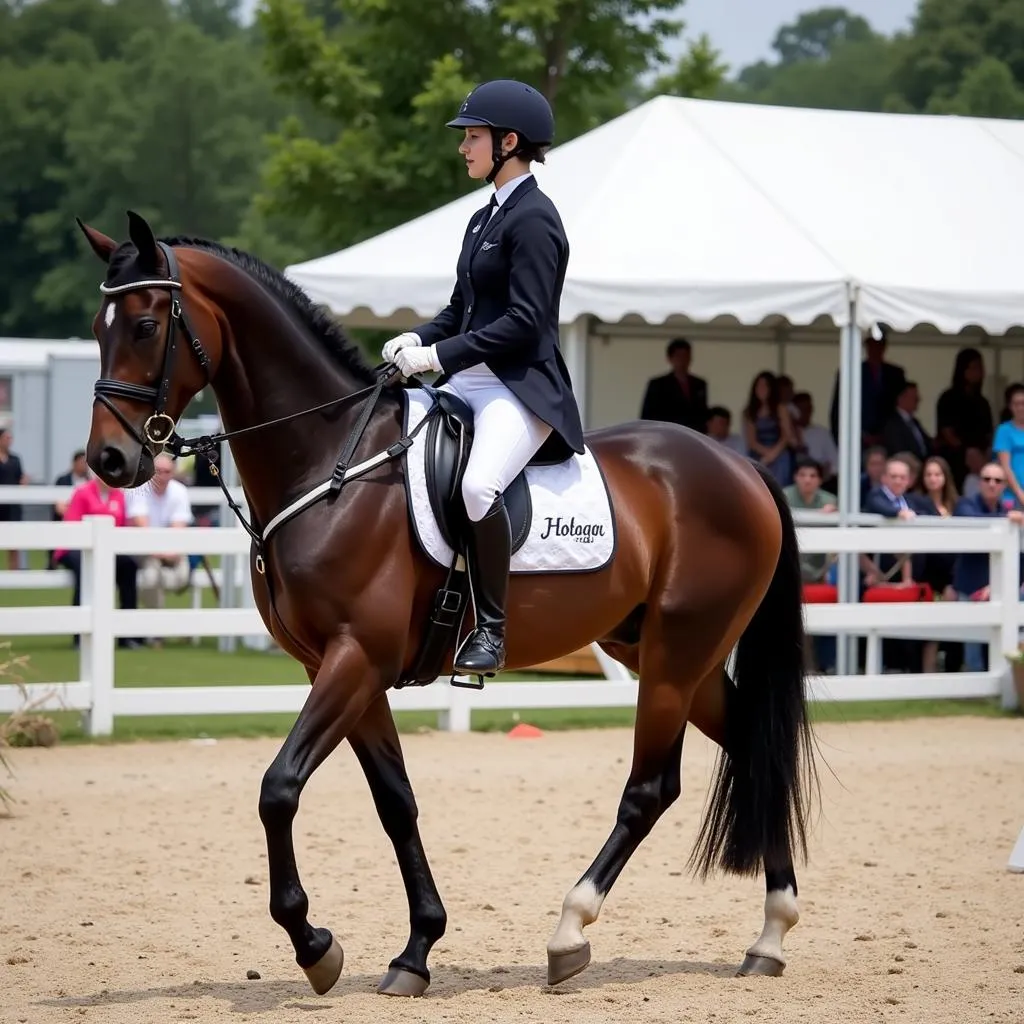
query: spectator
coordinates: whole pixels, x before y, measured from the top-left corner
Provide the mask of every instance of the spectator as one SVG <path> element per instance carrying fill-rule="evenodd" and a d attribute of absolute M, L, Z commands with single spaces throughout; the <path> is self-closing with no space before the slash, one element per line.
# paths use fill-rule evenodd
<path fill-rule="evenodd" d="M 73 453 L 70 469 L 56 478 L 55 485 L 76 487 L 89 481 L 90 477 L 84 450 L 78 450 Z M 57 502 L 54 506 L 51 517 L 53 521 L 62 521 L 68 502 Z"/>
<path fill-rule="evenodd" d="M 791 448 L 797 443 L 787 405 L 779 402 L 778 381 L 774 374 L 768 371 L 763 371 L 755 377 L 750 389 L 748 401 L 743 411 L 743 424 L 744 436 L 749 454 L 763 464 L 783 487 L 791 483 L 793 458 Z"/>
<path fill-rule="evenodd" d="M 985 451 L 975 446 L 966 446 L 965 451 L 965 460 L 967 471 L 967 475 L 964 480 L 963 491 L 963 496 L 970 497 L 980 493 L 981 487 L 980 473 L 987 460 Z"/>
<path fill-rule="evenodd" d="M 884 447 L 880 446 L 873 446 L 866 451 L 864 459 L 864 470 L 861 475 L 860 504 L 864 506 L 869 492 L 880 485 L 884 474 L 888 455 Z"/>
<path fill-rule="evenodd" d="M 19 456 L 11 451 L 13 436 L 9 428 L 3 426 L 0 430 L 0 486 L 23 486 L 29 483 L 29 478 L 25 473 Z M 23 507 L 19 504 L 0 504 L 0 521 L 21 521 L 23 517 Z M 21 553 L 17 551 L 8 551 L 8 569 L 15 570 L 21 567 Z"/>
<path fill-rule="evenodd" d="M 905 381 L 896 401 L 896 408 L 887 420 L 883 429 L 883 444 L 888 454 L 893 455 L 899 452 L 910 452 L 920 460 L 926 460 L 932 451 L 932 441 L 914 414 L 918 409 L 920 398 L 917 384 L 912 381 Z"/>
<path fill-rule="evenodd" d="M 793 395 L 793 404 L 797 412 L 797 424 L 801 432 L 803 452 L 821 467 L 822 485 L 827 490 L 833 491 L 837 489 L 838 454 L 835 442 L 827 428 L 813 423 L 814 408 L 812 396 L 805 391 Z"/>
<path fill-rule="evenodd" d="M 862 449 L 881 444 L 884 424 L 895 408 L 896 400 L 905 379 L 904 367 L 886 362 L 884 358 L 888 340 L 886 329 L 881 325 L 874 325 L 865 340 L 866 356 L 862 363 L 861 409 Z M 830 413 L 830 423 L 833 437 L 838 444 L 839 402 L 839 375 L 837 370 Z"/>
<path fill-rule="evenodd" d="M 993 419 L 990 404 L 981 392 L 985 372 L 982 356 L 976 348 L 962 348 L 957 354 L 950 387 L 940 395 L 936 408 L 936 424 L 938 435 L 937 453 L 946 458 L 952 469 L 956 485 L 961 488 L 966 475 L 965 450 L 967 446 L 975 446 L 987 451 L 993 436 Z"/>
<path fill-rule="evenodd" d="M 984 466 L 980 474 L 981 491 L 977 496 L 961 498 L 956 505 L 953 515 L 971 517 L 1007 517 L 1017 524 L 1024 523 L 1024 513 L 1008 507 L 1002 496 L 1007 484 L 1007 473 L 999 462 L 991 461 Z M 959 601 L 990 600 L 989 554 L 985 552 L 957 554 L 954 566 L 953 585 Z M 968 642 L 964 647 L 964 665 L 968 671 L 980 672 L 986 670 L 986 652 L 982 644 Z M 1024 572 L 1024 556 L 1021 557 L 1021 571 Z"/>
<path fill-rule="evenodd" d="M 97 515 L 107 515 L 113 518 L 117 527 L 126 526 L 125 496 L 123 491 L 111 488 L 90 473 L 91 480 L 76 489 L 64 512 L 64 522 L 79 522 L 86 516 Z M 115 579 L 122 609 L 135 609 L 137 605 L 137 565 L 134 558 L 119 553 L 115 558 Z M 57 549 L 54 553 L 54 562 L 72 572 L 74 581 L 72 604 L 78 606 L 81 602 L 81 551 L 74 549 Z M 135 648 L 141 646 L 139 639 L 119 638 L 118 647 Z M 79 636 L 73 639 L 74 646 L 79 646 Z"/>
<path fill-rule="evenodd" d="M 723 406 L 716 406 L 709 409 L 706 430 L 709 437 L 742 455 L 747 456 L 747 449 L 743 440 L 739 435 L 730 432 L 731 422 L 731 412 Z"/>
<path fill-rule="evenodd" d="M 147 485 L 131 490 L 127 500 L 127 514 L 130 524 L 137 527 L 172 528 L 185 528 L 193 524 L 193 515 L 187 487 L 174 478 L 174 460 L 168 455 L 162 452 L 154 459 L 154 475 Z M 164 607 L 165 592 L 177 593 L 185 589 L 189 583 L 191 568 L 188 555 L 164 553 L 144 557 L 139 574 L 139 587 L 141 603 L 147 607 Z"/>
<path fill-rule="evenodd" d="M 1019 509 L 1024 509 L 1024 385 L 1016 384 L 1010 389 L 1009 404 L 1011 419 L 999 425 L 995 433 L 992 450 L 1000 465 L 1007 484 L 1004 497 Z"/>
<path fill-rule="evenodd" d="M 681 337 L 670 342 L 666 350 L 666 357 L 672 368 L 668 374 L 650 379 L 648 383 L 642 404 L 641 419 L 673 422 L 701 432 L 705 432 L 708 414 L 706 381 L 689 373 L 692 355 L 691 343 Z"/>

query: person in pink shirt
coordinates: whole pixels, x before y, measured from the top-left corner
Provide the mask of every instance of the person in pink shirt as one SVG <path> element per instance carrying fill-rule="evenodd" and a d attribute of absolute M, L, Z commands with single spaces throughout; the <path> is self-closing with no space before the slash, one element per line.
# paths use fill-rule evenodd
<path fill-rule="evenodd" d="M 81 521 L 85 516 L 108 515 L 113 518 L 116 526 L 121 527 L 127 524 L 125 495 L 122 490 L 109 488 L 90 471 L 90 480 L 79 486 L 73 493 L 64 515 L 64 522 Z M 137 605 L 137 563 L 132 556 L 117 554 L 115 564 L 115 578 L 122 609 L 135 609 Z M 54 553 L 54 564 L 63 566 L 72 572 L 74 580 L 73 605 L 80 605 L 81 551 L 74 549 L 57 549 Z M 130 638 L 119 638 L 118 647 L 136 648 L 142 646 L 141 640 Z M 74 636 L 74 646 L 79 645 L 79 637 Z"/>

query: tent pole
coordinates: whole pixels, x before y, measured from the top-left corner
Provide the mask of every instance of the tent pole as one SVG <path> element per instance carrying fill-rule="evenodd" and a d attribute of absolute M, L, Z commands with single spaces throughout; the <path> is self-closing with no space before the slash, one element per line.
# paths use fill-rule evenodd
<path fill-rule="evenodd" d="M 857 318 L 857 300 L 855 292 L 851 297 L 847 325 L 841 330 L 839 369 L 839 454 L 840 464 L 839 487 L 839 526 L 852 525 L 850 519 L 860 511 L 861 439 L 861 374 L 860 369 L 862 337 Z M 858 601 L 858 553 L 843 553 L 838 560 L 838 595 L 841 602 L 850 603 Z M 857 664 L 857 636 L 841 633 L 837 638 L 837 675 L 850 675 Z"/>
<path fill-rule="evenodd" d="M 588 427 L 589 359 L 589 339 L 590 317 L 583 314 L 570 324 L 562 326 L 560 332 L 560 345 L 569 373 L 584 429 Z"/>

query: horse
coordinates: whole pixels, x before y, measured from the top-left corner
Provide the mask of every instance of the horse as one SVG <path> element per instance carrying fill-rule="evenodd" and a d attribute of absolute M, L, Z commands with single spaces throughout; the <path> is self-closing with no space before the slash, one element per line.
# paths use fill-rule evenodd
<path fill-rule="evenodd" d="M 452 667 L 452 609 L 460 600 L 458 563 L 447 571 L 427 556 L 406 489 L 420 440 L 435 448 L 433 495 L 442 493 L 449 515 L 458 503 L 457 471 L 471 442 L 471 425 L 440 389 L 371 366 L 335 320 L 286 277 L 253 255 L 198 237 L 157 238 L 144 218 L 128 210 L 129 239 L 121 243 L 75 219 L 107 273 L 92 326 L 101 356 L 87 447 L 88 465 L 111 487 L 132 488 L 151 479 L 155 453 L 189 450 L 174 428 L 189 401 L 206 385 L 214 390 L 225 432 L 193 443 L 194 452 L 228 439 L 252 520 L 240 519 L 252 538 L 250 572 L 256 606 L 275 642 L 305 667 L 311 686 L 302 709 L 261 781 L 258 809 L 267 842 L 270 916 L 290 937 L 296 961 L 316 994 L 329 992 L 343 971 L 344 953 L 330 929 L 309 923 L 309 903 L 296 866 L 292 830 L 304 785 L 335 748 L 347 739 L 365 775 L 381 823 L 393 846 L 409 901 L 408 944 L 389 964 L 376 991 L 384 995 L 422 996 L 430 984 L 429 953 L 446 931 L 447 915 L 417 829 L 418 809 L 388 697 L 392 686 L 435 682 Z M 547 984 L 558 985 L 588 967 L 592 954 L 583 929 L 594 923 L 617 877 L 660 817 L 680 796 L 684 731 L 690 722 L 720 748 L 708 804 L 687 865 L 702 881 L 712 872 L 765 877 L 764 924 L 736 974 L 780 976 L 786 964 L 782 940 L 799 919 L 795 859 L 807 860 L 808 819 L 816 783 L 814 737 L 806 703 L 802 595 L 797 536 L 784 494 L 766 470 L 694 431 L 666 422 L 638 421 L 586 431 L 586 446 L 601 474 L 614 522 L 614 553 L 599 566 L 580 572 L 539 571 L 510 574 L 506 670 L 529 668 L 595 643 L 638 675 L 632 759 L 609 838 L 563 899 L 559 921 L 547 943 Z M 406 415 L 414 394 L 428 405 L 415 438 Z"/>

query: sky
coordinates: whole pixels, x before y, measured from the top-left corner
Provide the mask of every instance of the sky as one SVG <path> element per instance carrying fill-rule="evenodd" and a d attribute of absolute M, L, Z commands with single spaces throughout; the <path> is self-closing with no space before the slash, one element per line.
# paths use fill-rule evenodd
<path fill-rule="evenodd" d="M 877 31 L 890 34 L 899 29 L 906 28 L 918 4 L 918 0 L 685 0 L 679 16 L 687 23 L 683 35 L 688 39 L 707 33 L 715 47 L 721 51 L 723 58 L 730 66 L 729 76 L 733 77 L 740 68 L 771 56 L 770 44 L 780 26 L 793 20 L 801 12 L 827 6 L 841 6 L 866 18 Z"/>

